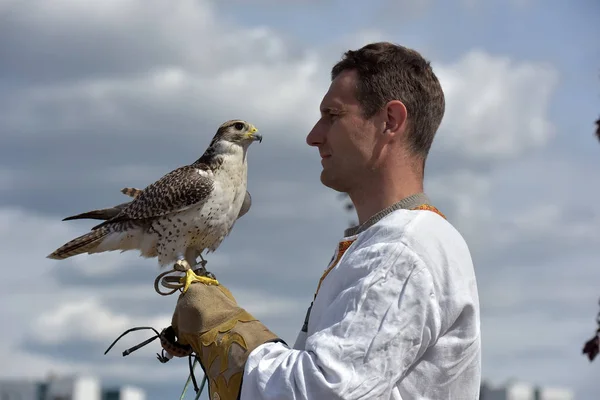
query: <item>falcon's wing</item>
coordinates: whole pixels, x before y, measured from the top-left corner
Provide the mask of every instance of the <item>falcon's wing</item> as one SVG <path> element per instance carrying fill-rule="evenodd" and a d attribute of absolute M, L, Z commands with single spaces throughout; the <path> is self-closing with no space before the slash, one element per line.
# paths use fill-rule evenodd
<path fill-rule="evenodd" d="M 122 193 L 130 197 L 136 197 L 144 191 L 140 189 L 127 187 L 127 188 L 120 189 Z"/>
<path fill-rule="evenodd" d="M 158 217 L 184 210 L 207 199 L 213 188 L 213 181 L 198 168 L 193 166 L 185 166 L 172 171 L 144 189 L 116 216 L 94 227 L 96 229 L 108 223 L 132 220 L 140 220 Z"/>
<path fill-rule="evenodd" d="M 252 202 L 250 192 L 246 191 L 245 197 L 238 215 L 237 219 L 241 218 L 244 215 L 249 211 Z"/>

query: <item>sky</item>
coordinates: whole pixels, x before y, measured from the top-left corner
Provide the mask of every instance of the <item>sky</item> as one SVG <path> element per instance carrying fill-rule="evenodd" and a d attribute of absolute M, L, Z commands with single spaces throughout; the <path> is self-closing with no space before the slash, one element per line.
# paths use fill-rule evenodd
<path fill-rule="evenodd" d="M 431 61 L 446 93 L 447 110 L 427 163 L 425 191 L 465 238 L 473 255 L 481 300 L 484 379 L 499 384 L 513 378 L 542 385 L 569 387 L 579 400 L 598 398 L 600 362 L 590 363 L 580 354 L 583 343 L 593 336 L 600 292 L 600 210 L 597 206 L 600 144 L 593 135 L 600 110 L 600 4 L 595 0 L 565 2 L 533 0 L 378 0 L 373 2 L 297 0 L 109 0 L 94 2 L 67 0 L 0 0 L 0 250 L 4 265 L 0 288 L 0 377 L 44 377 L 51 373 L 97 374 L 108 384 L 135 384 L 148 390 L 148 400 L 178 397 L 187 376 L 187 359 L 162 364 L 156 360 L 157 342 L 123 358 L 120 351 L 150 336 L 149 331 L 131 334 L 105 357 L 104 350 L 126 328 L 143 325 L 161 329 L 169 324 L 176 298 L 157 296 L 152 287 L 158 268 L 155 260 L 143 260 L 135 252 L 79 256 L 60 262 L 44 257 L 66 241 L 87 231 L 94 221 L 61 222 L 68 215 L 125 202 L 121 187 L 145 187 L 172 169 L 195 161 L 204 151 L 218 127 L 225 120 L 242 117 L 256 125 L 265 139 L 250 148 L 248 184 L 254 203 L 216 253 L 208 255 L 209 268 L 230 289 L 240 303 L 286 341 L 293 343 L 320 277 L 342 233 L 354 216 L 345 211 L 341 198 L 319 182 L 320 164 L 318 152 L 305 144 L 306 135 L 319 116 L 318 105 L 328 87 L 330 67 L 347 51 L 381 39 L 415 48 Z"/>

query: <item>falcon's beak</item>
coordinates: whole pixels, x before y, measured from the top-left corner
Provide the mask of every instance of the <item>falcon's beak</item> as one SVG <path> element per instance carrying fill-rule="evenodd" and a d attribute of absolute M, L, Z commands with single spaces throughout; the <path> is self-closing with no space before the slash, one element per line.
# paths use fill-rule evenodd
<path fill-rule="evenodd" d="M 251 125 L 250 129 L 249 130 L 246 135 L 246 137 L 252 139 L 252 140 L 262 142 L 262 135 L 255 133 L 258 131 L 257 128 Z"/>

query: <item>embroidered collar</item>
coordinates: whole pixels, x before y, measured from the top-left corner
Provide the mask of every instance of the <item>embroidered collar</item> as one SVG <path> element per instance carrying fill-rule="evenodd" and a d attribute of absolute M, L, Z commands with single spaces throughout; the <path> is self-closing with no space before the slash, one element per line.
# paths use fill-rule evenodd
<path fill-rule="evenodd" d="M 372 226 L 390 213 L 399 209 L 411 209 L 423 204 L 429 204 L 430 201 L 427 195 L 423 193 L 418 193 L 407 197 L 388 207 L 380 211 L 372 216 L 361 225 L 348 228 L 344 231 L 344 237 L 348 237 L 356 235 L 362 232 Z"/>

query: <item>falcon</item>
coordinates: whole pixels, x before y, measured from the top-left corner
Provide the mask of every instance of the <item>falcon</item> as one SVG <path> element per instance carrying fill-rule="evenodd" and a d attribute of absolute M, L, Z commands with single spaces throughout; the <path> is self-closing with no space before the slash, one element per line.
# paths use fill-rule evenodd
<path fill-rule="evenodd" d="M 71 240 L 46 257 L 57 260 L 66 259 L 79 254 L 92 254 L 120 250 L 120 251 L 139 250 L 141 256 L 147 258 L 157 258 L 160 268 L 173 263 L 178 271 L 191 271 L 199 255 L 205 265 L 202 251 L 214 252 L 231 231 L 237 219 L 247 213 L 251 205 L 251 197 L 247 189 L 247 151 L 254 141 L 263 142 L 254 125 L 242 120 L 230 120 L 220 126 L 203 155 L 193 163 L 175 169 L 144 189 L 125 188 L 120 191 L 133 199 L 109 208 L 94 210 L 64 218 L 63 221 L 79 219 L 95 219 L 104 221 L 91 228 L 90 232 Z M 219 284 L 215 279 L 205 276 L 195 278 L 210 284 Z"/>

